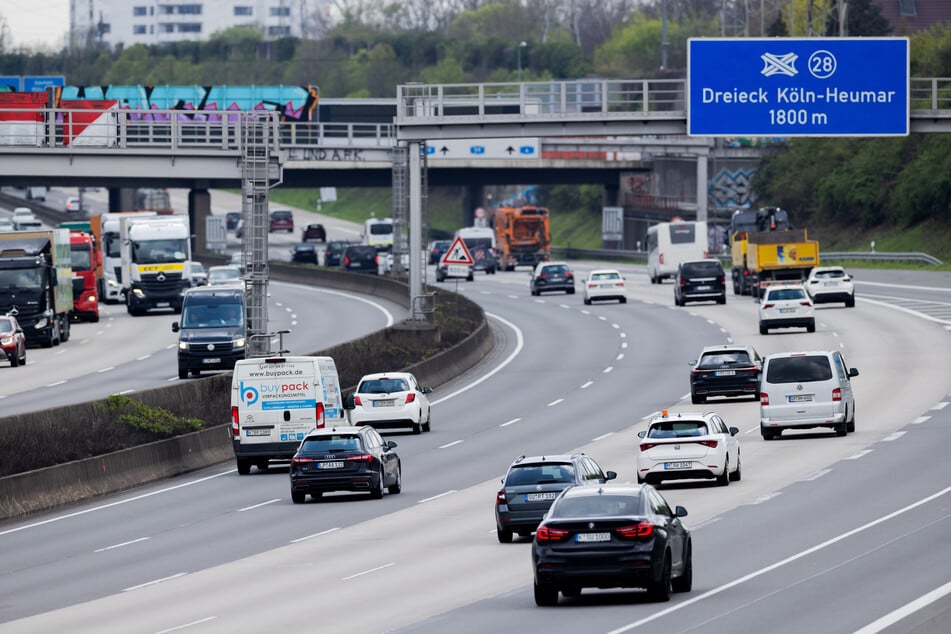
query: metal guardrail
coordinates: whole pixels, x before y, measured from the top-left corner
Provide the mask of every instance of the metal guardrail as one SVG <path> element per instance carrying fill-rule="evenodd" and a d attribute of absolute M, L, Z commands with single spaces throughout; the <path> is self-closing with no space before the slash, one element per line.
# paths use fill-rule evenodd
<path fill-rule="evenodd" d="M 904 262 L 934 265 L 944 264 L 941 260 L 925 253 L 917 252 L 894 252 L 890 253 L 876 252 L 820 252 L 821 260 L 848 260 L 882 262 Z M 558 247 L 552 246 L 551 251 L 552 256 L 564 259 L 585 259 L 609 261 L 647 261 L 647 252 L 642 250 L 582 249 L 569 247 Z M 717 254 L 713 256 L 728 264 L 732 257 L 728 254 Z"/>

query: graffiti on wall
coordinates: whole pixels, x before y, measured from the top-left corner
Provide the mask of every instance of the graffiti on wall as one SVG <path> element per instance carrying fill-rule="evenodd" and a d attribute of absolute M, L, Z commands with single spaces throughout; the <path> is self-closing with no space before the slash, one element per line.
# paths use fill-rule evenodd
<path fill-rule="evenodd" d="M 752 189 L 751 184 L 755 168 L 734 170 L 722 169 L 709 181 L 709 200 L 714 208 L 721 209 L 748 207 L 755 203 L 755 195 Z"/>
<path fill-rule="evenodd" d="M 190 118 L 220 122 L 222 116 L 214 113 L 232 111 L 269 111 L 278 112 L 282 121 L 306 122 L 315 120 L 318 101 L 318 88 L 314 86 L 202 86 L 195 85 L 165 86 L 79 86 L 67 85 L 60 90 L 59 99 L 64 100 L 88 99 L 93 100 L 117 100 L 121 109 L 138 110 L 178 110 L 195 114 Z M 157 113 L 140 116 L 152 120 L 168 119 L 170 115 Z"/>

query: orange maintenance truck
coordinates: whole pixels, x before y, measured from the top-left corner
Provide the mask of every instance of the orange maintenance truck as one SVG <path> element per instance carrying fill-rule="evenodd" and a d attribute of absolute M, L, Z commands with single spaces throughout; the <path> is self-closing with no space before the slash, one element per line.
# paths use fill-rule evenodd
<path fill-rule="evenodd" d="M 495 209 L 493 219 L 499 268 L 503 270 L 512 270 L 519 265 L 528 265 L 534 267 L 537 263 L 549 260 L 551 238 L 549 212 L 548 208 L 533 206 L 523 206 L 519 207 L 499 207 Z"/>

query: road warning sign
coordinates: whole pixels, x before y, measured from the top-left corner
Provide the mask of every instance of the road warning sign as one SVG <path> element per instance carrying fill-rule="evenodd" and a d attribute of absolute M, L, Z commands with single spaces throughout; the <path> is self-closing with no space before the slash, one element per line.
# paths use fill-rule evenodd
<path fill-rule="evenodd" d="M 474 261 L 465 243 L 461 237 L 456 237 L 452 244 L 443 257 L 443 263 L 450 265 L 463 265 L 470 266 L 474 265 Z"/>

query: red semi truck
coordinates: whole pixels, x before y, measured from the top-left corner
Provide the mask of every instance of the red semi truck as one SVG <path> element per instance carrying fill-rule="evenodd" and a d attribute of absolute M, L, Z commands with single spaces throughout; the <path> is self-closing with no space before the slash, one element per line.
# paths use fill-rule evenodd
<path fill-rule="evenodd" d="M 70 315 L 75 319 L 93 322 L 99 322 L 99 280 L 97 271 L 101 271 L 101 253 L 97 246 L 96 240 L 90 232 L 79 229 L 71 229 L 70 234 L 70 248 L 73 278 L 73 309 Z"/>

